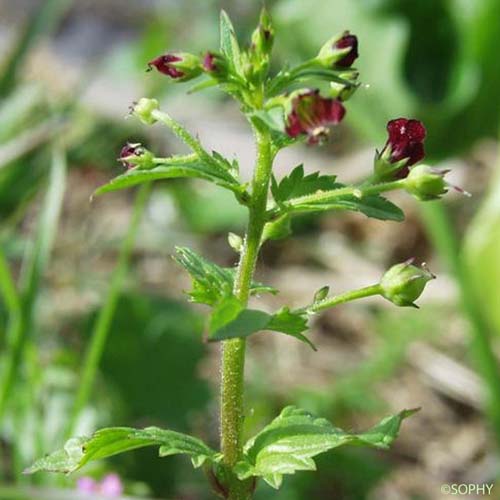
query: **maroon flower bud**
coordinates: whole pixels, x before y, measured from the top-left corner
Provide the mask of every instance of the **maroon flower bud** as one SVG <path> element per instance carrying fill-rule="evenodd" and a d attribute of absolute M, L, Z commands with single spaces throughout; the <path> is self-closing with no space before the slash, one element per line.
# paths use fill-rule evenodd
<path fill-rule="evenodd" d="M 176 52 L 172 53 L 169 53 L 159 56 L 148 63 L 148 67 L 150 71 L 154 67 L 161 73 L 166 75 L 177 81 L 186 81 L 196 77 L 201 73 L 200 60 L 196 55 L 183 52 Z"/>
<path fill-rule="evenodd" d="M 321 48 L 315 59 L 318 62 L 325 68 L 350 68 L 359 55 L 358 50 L 358 39 L 348 31 L 344 31 L 341 35 L 338 34 L 328 40 Z"/>
<path fill-rule="evenodd" d="M 128 169 L 132 168 L 136 166 L 126 159 L 134 156 L 138 156 L 142 153 L 143 149 L 140 143 L 126 143 L 122 148 L 120 152 L 119 161 L 121 161 L 124 167 Z"/>
<path fill-rule="evenodd" d="M 154 157 L 151 152 L 146 149 L 139 143 L 126 143 L 121 150 L 118 160 L 129 170 L 136 167 L 146 168 L 150 168 L 154 167 L 153 159 Z"/>
<path fill-rule="evenodd" d="M 303 134 L 308 135 L 308 144 L 316 144 L 327 137 L 330 126 L 339 124 L 345 114 L 345 108 L 339 100 L 328 98 L 324 98 L 320 95 L 319 90 L 311 90 L 299 94 L 292 98 L 291 103 L 291 109 L 286 121 L 286 132 L 290 137 L 295 138 Z"/>
<path fill-rule="evenodd" d="M 358 49 L 358 40 L 356 36 L 350 34 L 347 30 L 340 39 L 334 44 L 334 48 L 339 49 L 343 49 L 350 48 L 350 51 L 346 54 L 339 60 L 335 64 L 336 66 L 345 67 L 350 67 L 353 63 L 359 56 Z"/>
<path fill-rule="evenodd" d="M 208 72 L 213 72 L 217 71 L 216 56 L 215 54 L 211 52 L 207 52 L 204 57 L 203 62 L 203 69 Z"/>
<path fill-rule="evenodd" d="M 204 71 L 214 78 L 218 80 L 223 80 L 228 74 L 228 63 L 225 57 L 221 54 L 214 52 L 207 52 L 203 59 L 202 66 Z"/>
<path fill-rule="evenodd" d="M 182 61 L 182 58 L 177 55 L 171 54 L 165 54 L 154 59 L 149 62 L 148 65 L 149 70 L 151 70 L 153 65 L 159 72 L 176 79 L 184 77 L 184 73 L 175 67 L 173 63 Z"/>
<path fill-rule="evenodd" d="M 381 153 L 376 157 L 375 166 L 375 170 L 377 175 L 382 178 L 387 178 L 387 176 L 394 178 L 406 178 L 409 172 L 409 167 L 417 163 L 423 159 L 425 155 L 424 146 L 423 142 L 426 136 L 426 130 L 422 122 L 414 119 L 399 118 L 388 122 L 387 129 L 389 137 Z"/>

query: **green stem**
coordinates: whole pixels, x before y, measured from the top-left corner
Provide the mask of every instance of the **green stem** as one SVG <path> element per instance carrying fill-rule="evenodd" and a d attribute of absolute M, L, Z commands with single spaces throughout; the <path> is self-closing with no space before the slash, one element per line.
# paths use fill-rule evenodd
<path fill-rule="evenodd" d="M 342 197 L 349 196 L 354 196 L 361 199 L 365 196 L 377 194 L 398 189 L 404 189 L 406 180 L 401 178 L 399 180 L 365 186 L 366 185 L 348 186 L 327 191 L 319 191 L 315 193 L 291 199 L 284 204 L 284 211 L 296 211 L 295 207 L 312 203 L 325 203 L 330 202 Z M 266 214 L 267 218 L 271 219 L 281 215 L 283 211 L 281 207 L 272 207 Z"/>
<path fill-rule="evenodd" d="M 117 265 L 113 273 L 105 303 L 100 311 L 94 326 L 89 346 L 86 352 L 81 373 L 81 378 L 72 412 L 65 433 L 66 438 L 71 437 L 74 431 L 80 415 L 87 403 L 91 393 L 108 336 L 120 293 L 128 268 L 130 258 L 139 225 L 152 185 L 148 182 L 140 187 L 135 199 L 132 217 L 125 240 L 122 245 Z"/>
<path fill-rule="evenodd" d="M 247 482 L 240 482 L 231 470 L 240 458 L 242 451 L 242 430 L 244 417 L 243 408 L 244 376 L 245 349 L 246 345 L 245 339 L 237 338 L 223 342 L 222 347 L 221 380 L 221 450 L 223 454 L 227 472 L 229 494 L 228 498 L 232 500 L 244 500 L 251 497 L 251 485 Z M 252 186 L 252 196 L 249 207 L 249 218 L 246 235 L 235 280 L 234 293 L 244 305 L 248 302 L 250 288 L 255 268 L 265 221 L 266 206 L 273 159 L 269 134 L 256 131 L 257 146 L 258 150 L 256 164 Z"/>
<path fill-rule="evenodd" d="M 328 297 L 321 301 L 317 302 L 306 308 L 308 313 L 316 313 L 322 311 L 340 304 L 363 298 L 381 294 L 381 289 L 380 284 L 375 284 L 359 289 L 346 292 L 332 297 Z"/>

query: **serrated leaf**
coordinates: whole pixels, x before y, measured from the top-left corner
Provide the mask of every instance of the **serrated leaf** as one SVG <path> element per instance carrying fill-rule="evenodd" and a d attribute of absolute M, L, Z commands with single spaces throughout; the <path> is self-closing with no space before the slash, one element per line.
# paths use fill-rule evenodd
<path fill-rule="evenodd" d="M 237 72 L 241 73 L 241 54 L 234 27 L 227 13 L 222 9 L 220 16 L 220 51 L 226 56 Z"/>
<path fill-rule="evenodd" d="M 244 338 L 256 332 L 266 329 L 270 318 L 268 314 L 262 311 L 250 309 L 239 310 L 234 317 L 229 317 L 229 314 L 234 313 L 234 310 L 230 311 L 225 307 L 222 314 L 219 310 L 214 310 L 214 314 L 212 314 L 210 324 L 209 340 L 224 340 L 232 338 Z M 222 323 L 223 317 L 227 322 Z"/>
<path fill-rule="evenodd" d="M 346 195 L 330 201 L 315 201 L 304 203 L 300 203 L 294 204 L 293 211 L 303 212 L 337 210 L 346 210 L 359 212 L 371 218 L 375 218 L 381 220 L 390 220 L 399 222 L 404 220 L 404 214 L 400 208 L 385 198 L 379 195 L 371 195 L 358 198 L 353 195 Z"/>
<path fill-rule="evenodd" d="M 356 434 L 348 433 L 333 426 L 327 419 L 316 418 L 304 410 L 291 406 L 285 408 L 278 417 L 259 433 L 247 442 L 244 448 L 244 459 L 236 465 L 235 472 L 241 480 L 254 476 L 260 476 L 274 488 L 279 488 L 283 474 L 291 474 L 303 470 L 315 470 L 315 465 L 313 457 L 342 445 L 364 445 L 386 449 L 397 437 L 402 421 L 418 410 L 405 410 L 394 416 L 388 417 L 367 432 Z"/>
<path fill-rule="evenodd" d="M 176 247 L 177 254 L 175 259 L 179 264 L 185 268 L 192 278 L 193 282 L 193 288 L 188 294 L 193 302 L 206 304 L 211 306 L 215 306 L 223 299 L 232 295 L 232 291 L 234 287 L 235 269 L 222 267 L 210 262 L 190 249 L 183 247 Z M 277 293 L 277 289 L 253 281 L 250 292 L 252 296 L 263 293 Z"/>
<path fill-rule="evenodd" d="M 167 159 L 162 163 L 155 167 L 150 169 L 140 169 L 136 168 L 128 170 L 127 172 L 114 178 L 108 183 L 98 188 L 94 193 L 95 196 L 110 192 L 119 190 L 156 180 L 176 178 L 197 178 L 209 181 L 237 193 L 244 191 L 244 187 L 228 172 L 217 168 L 200 160 L 194 155 L 186 155 L 188 156 L 174 157 Z"/>
<path fill-rule="evenodd" d="M 217 453 L 206 445 L 200 440 L 194 437 L 173 431 L 152 427 L 140 430 L 122 427 L 120 428 L 110 428 L 99 430 L 91 438 L 73 438 L 66 443 L 63 449 L 56 452 L 35 462 L 25 473 L 29 474 L 41 471 L 70 473 L 79 469 L 89 462 L 113 456 L 121 453 L 139 448 L 156 445 L 160 446 L 159 453 L 161 457 L 177 454 L 188 454 L 196 465 L 201 465 L 207 460 L 217 460 Z"/>
<path fill-rule="evenodd" d="M 305 312 L 291 311 L 286 306 L 274 314 L 269 314 L 263 311 L 244 308 L 235 296 L 230 296 L 225 298 L 222 302 L 215 307 L 210 320 L 210 325 L 208 339 L 210 341 L 220 341 L 232 338 L 245 338 L 260 331 L 268 330 L 286 334 L 292 336 L 301 341 L 307 344 L 314 350 L 317 350 L 313 343 L 302 333 L 307 330 L 307 315 Z"/>
<path fill-rule="evenodd" d="M 308 330 L 308 318 L 306 313 L 301 311 L 292 311 L 287 307 L 283 307 L 272 316 L 266 328 L 270 330 L 283 333 L 292 336 L 301 341 L 309 345 L 315 352 L 317 349 L 313 343 L 302 333 Z"/>
<path fill-rule="evenodd" d="M 278 204 L 290 199 L 312 194 L 319 190 L 326 191 L 338 188 L 342 186 L 336 182 L 336 176 L 326 175 L 321 175 L 319 171 L 311 174 L 305 175 L 303 165 L 301 164 L 293 169 L 291 173 L 285 177 L 278 183 L 273 175 L 272 180 L 271 191 L 274 199 Z"/>
<path fill-rule="evenodd" d="M 298 213 L 334 210 L 347 210 L 360 212 L 369 217 L 383 220 L 404 221 L 404 214 L 400 208 L 385 198 L 377 194 L 364 195 L 360 190 L 360 196 L 353 194 L 353 190 L 340 183 L 336 183 L 334 176 L 321 176 L 317 173 L 301 178 L 301 171 L 298 166 L 292 173 L 278 184 L 274 180 L 272 186 L 273 193 L 277 198 L 277 204 L 283 206 L 274 209 L 277 215 L 283 212 L 292 215 Z M 290 190 L 304 193 L 299 196 L 289 195 Z"/>

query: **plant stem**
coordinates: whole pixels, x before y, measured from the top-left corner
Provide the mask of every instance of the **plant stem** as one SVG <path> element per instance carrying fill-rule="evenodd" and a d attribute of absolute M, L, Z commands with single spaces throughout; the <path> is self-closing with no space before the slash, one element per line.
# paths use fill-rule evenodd
<path fill-rule="evenodd" d="M 65 436 L 67 440 L 72 436 L 79 417 L 87 403 L 96 377 L 99 365 L 106 343 L 124 279 L 127 273 L 130 257 L 134 244 L 138 228 L 151 188 L 151 183 L 141 185 L 135 199 L 132 217 L 126 237 L 121 248 L 118 263 L 113 273 L 105 302 L 97 317 L 91 336 L 90 344 L 84 358 L 81 378 L 72 412 L 66 428 Z"/>
<path fill-rule="evenodd" d="M 343 303 L 371 296 L 380 294 L 381 290 L 380 284 L 375 284 L 359 289 L 346 292 L 332 297 L 328 297 L 321 301 L 317 302 L 306 308 L 308 313 L 316 313 L 327 309 Z"/>
<path fill-rule="evenodd" d="M 250 485 L 246 482 L 240 482 L 231 470 L 240 458 L 242 451 L 242 430 L 244 417 L 243 408 L 244 376 L 245 349 L 246 344 L 245 339 L 237 338 L 222 342 L 221 382 L 221 449 L 228 472 L 229 500 L 242 500 L 250 498 Z M 256 131 L 257 151 L 256 165 L 252 185 L 252 195 L 249 206 L 249 219 L 244 244 L 239 263 L 235 280 L 234 292 L 237 298 L 245 305 L 248 301 L 250 288 L 255 268 L 264 226 L 268 192 L 273 158 L 269 133 Z"/>

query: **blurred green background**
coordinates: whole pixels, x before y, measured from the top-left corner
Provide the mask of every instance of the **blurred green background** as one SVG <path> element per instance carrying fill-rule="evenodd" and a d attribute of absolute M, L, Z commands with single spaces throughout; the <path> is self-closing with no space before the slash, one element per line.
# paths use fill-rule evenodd
<path fill-rule="evenodd" d="M 218 11 L 224 7 L 233 19 L 242 42 L 250 39 L 262 2 L 229 1 L 120 0 L 4 0 L 0 2 L 0 408 L 0 499 L 76 498 L 76 477 L 22 476 L 22 471 L 34 458 L 61 446 L 68 434 L 86 434 L 103 425 L 158 426 L 194 433 L 217 447 L 218 346 L 203 343 L 204 309 L 186 304 L 182 294 L 189 282 L 170 257 L 175 245 L 189 245 L 222 265 L 232 265 L 236 258 L 226 241 L 228 231 L 243 232 L 245 212 L 222 190 L 196 182 L 172 181 L 156 184 L 153 192 L 116 192 L 88 203 L 94 189 L 123 170 L 116 159 L 125 141 L 142 142 L 163 153 L 179 152 L 180 145 L 161 128 L 148 129 L 125 117 L 129 105 L 142 96 L 155 97 L 208 146 L 240 159 L 244 177 L 249 176 L 254 154 L 250 130 L 238 113 L 237 106 L 215 91 L 186 97 L 187 86 L 170 84 L 163 75 L 144 72 L 148 61 L 167 49 L 183 49 L 198 53 L 217 46 Z M 472 193 L 471 199 L 453 193 L 441 203 L 420 204 L 404 196 L 394 196 L 408 215 L 404 223 L 372 221 L 358 214 L 297 219 L 292 240 L 274 242 L 265 247 L 258 273 L 282 291 L 277 297 L 259 299 L 267 308 L 307 303 L 315 290 L 328 283 L 337 292 L 371 283 L 390 265 L 413 256 L 428 263 L 439 278 L 427 288 L 418 310 L 402 310 L 376 299 L 343 306 L 314 319 L 311 336 L 320 350 L 316 354 L 289 337 L 260 333 L 250 340 L 247 368 L 246 431 L 250 435 L 274 417 L 285 404 L 298 404 L 348 429 L 366 429 L 381 416 L 406 407 L 423 407 L 406 425 L 391 452 L 352 449 L 335 451 L 318 459 L 318 472 L 288 477 L 279 493 L 259 484 L 256 499 L 440 499 L 442 483 L 493 484 L 499 479 L 500 413 L 500 377 L 498 369 L 500 322 L 500 183 L 498 151 L 500 104 L 500 66 L 497 47 L 500 36 L 500 2 L 496 0 L 276 0 L 267 2 L 276 26 L 275 68 L 313 56 L 326 39 L 347 28 L 359 36 L 362 86 L 348 104 L 347 118 L 324 149 L 294 147 L 277 157 L 278 177 L 303 161 L 309 171 L 320 169 L 351 181 L 370 174 L 374 149 L 384 145 L 386 121 L 401 116 L 420 118 L 428 127 L 427 162 L 452 169 L 451 180 Z M 119 474 L 129 496 L 165 499 L 209 499 L 205 480 L 182 458 L 157 459 L 155 450 L 138 451 L 85 469 L 81 474 L 100 479 L 111 471 Z"/>

